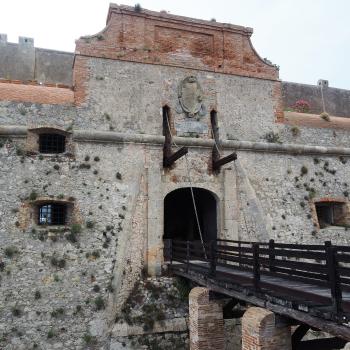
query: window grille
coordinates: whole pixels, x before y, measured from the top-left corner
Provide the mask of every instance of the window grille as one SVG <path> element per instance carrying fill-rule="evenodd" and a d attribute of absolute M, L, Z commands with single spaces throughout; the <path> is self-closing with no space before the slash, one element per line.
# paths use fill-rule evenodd
<path fill-rule="evenodd" d="M 39 137 L 39 149 L 40 153 L 64 153 L 65 151 L 65 144 L 66 138 L 64 135 L 58 134 L 40 134 Z"/>
<path fill-rule="evenodd" d="M 39 211 L 38 224 L 41 225 L 64 225 L 66 222 L 66 218 L 67 208 L 65 204 L 53 203 L 48 203 L 40 206 L 39 207 Z"/>

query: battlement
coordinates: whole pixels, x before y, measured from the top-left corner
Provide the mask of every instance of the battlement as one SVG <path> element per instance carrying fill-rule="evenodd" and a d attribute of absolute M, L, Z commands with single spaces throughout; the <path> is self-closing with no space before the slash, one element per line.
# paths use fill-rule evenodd
<path fill-rule="evenodd" d="M 7 38 L 7 34 L 1 34 L 0 32 L 0 44 L 5 45 L 3 44 L 15 45 L 19 45 L 34 46 L 34 39 L 29 37 L 24 37 L 20 36 L 18 39 L 18 43 L 9 43 Z"/>
<path fill-rule="evenodd" d="M 34 47 L 34 38 L 24 37 L 20 36 L 17 43 L 8 42 L 6 34 L 0 34 L 0 79 L 27 81 L 36 81 L 42 83 L 72 85 L 72 70 L 74 54 L 66 52 L 39 48 Z"/>

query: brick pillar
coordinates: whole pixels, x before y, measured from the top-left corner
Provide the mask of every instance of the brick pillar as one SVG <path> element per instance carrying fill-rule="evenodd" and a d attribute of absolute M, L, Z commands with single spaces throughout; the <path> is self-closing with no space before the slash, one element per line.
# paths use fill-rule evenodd
<path fill-rule="evenodd" d="M 245 313 L 242 319 L 242 350 L 291 350 L 291 333 L 290 326 L 281 325 L 276 325 L 275 313 L 268 310 L 257 307 L 250 307 Z"/>
<path fill-rule="evenodd" d="M 209 291 L 207 288 L 197 287 L 192 289 L 189 295 L 189 318 L 190 340 L 190 350 L 224 350 L 224 327 L 222 306 L 217 302 L 213 301 L 209 301 Z"/>

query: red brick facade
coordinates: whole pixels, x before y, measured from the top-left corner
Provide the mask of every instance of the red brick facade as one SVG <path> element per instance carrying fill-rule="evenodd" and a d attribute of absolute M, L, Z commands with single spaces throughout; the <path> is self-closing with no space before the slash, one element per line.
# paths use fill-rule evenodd
<path fill-rule="evenodd" d="M 189 318 L 190 340 L 190 350 L 210 350 L 212 349 L 219 350 L 224 350 L 224 324 L 222 307 L 219 303 L 209 300 L 209 291 L 207 288 L 197 287 L 190 292 L 189 299 Z"/>
<path fill-rule="evenodd" d="M 282 83 L 279 81 L 274 83 L 273 90 L 274 111 L 274 113 L 276 122 L 282 122 L 284 117 L 283 105 L 282 94 Z"/>
<path fill-rule="evenodd" d="M 107 20 L 107 25 L 104 30 L 93 36 L 83 37 L 76 41 L 76 55 L 114 59 L 154 64 L 159 64 L 224 73 L 273 80 L 278 80 L 278 71 L 276 67 L 267 63 L 260 58 L 252 46 L 250 39 L 252 32 L 251 28 L 200 20 L 145 10 L 137 12 L 131 7 L 111 4 Z"/>
<path fill-rule="evenodd" d="M 73 74 L 74 88 L 74 101 L 76 105 L 80 105 L 86 101 L 87 93 L 87 89 L 89 78 L 89 72 L 87 66 L 87 62 L 88 58 L 80 56 L 76 56 L 75 61 Z"/>

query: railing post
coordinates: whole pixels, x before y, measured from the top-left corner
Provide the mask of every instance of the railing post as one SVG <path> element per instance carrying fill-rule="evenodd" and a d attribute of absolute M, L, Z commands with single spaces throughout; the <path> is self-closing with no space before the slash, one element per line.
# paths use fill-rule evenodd
<path fill-rule="evenodd" d="M 240 268 L 241 264 L 241 253 L 242 255 L 241 250 L 241 241 L 238 241 L 238 265 Z"/>
<path fill-rule="evenodd" d="M 186 272 L 190 271 L 189 270 L 190 253 L 190 242 L 188 241 L 186 241 Z"/>
<path fill-rule="evenodd" d="M 260 277 L 260 273 L 259 254 L 259 243 L 252 243 L 253 257 L 253 286 L 256 291 L 257 291 L 261 288 L 259 288 Z"/>
<path fill-rule="evenodd" d="M 216 273 L 216 252 L 217 244 L 216 240 L 212 240 L 210 243 L 210 275 L 214 277 Z"/>
<path fill-rule="evenodd" d="M 172 263 L 172 240 L 170 239 L 165 239 L 164 242 L 164 258 L 165 262 L 169 262 Z"/>
<path fill-rule="evenodd" d="M 275 271 L 275 265 L 274 267 L 275 257 L 275 241 L 272 239 L 270 239 L 269 242 L 269 271 L 271 272 Z"/>
<path fill-rule="evenodd" d="M 171 238 L 169 241 L 169 256 L 168 258 L 171 265 L 173 261 L 173 242 Z"/>
<path fill-rule="evenodd" d="M 336 257 L 336 247 L 332 246 L 331 241 L 326 241 L 325 244 L 326 257 L 326 261 L 328 273 L 328 279 L 331 291 L 332 305 L 334 312 L 338 317 L 342 310 L 342 294 L 340 282 L 338 273 L 338 269 Z"/>

